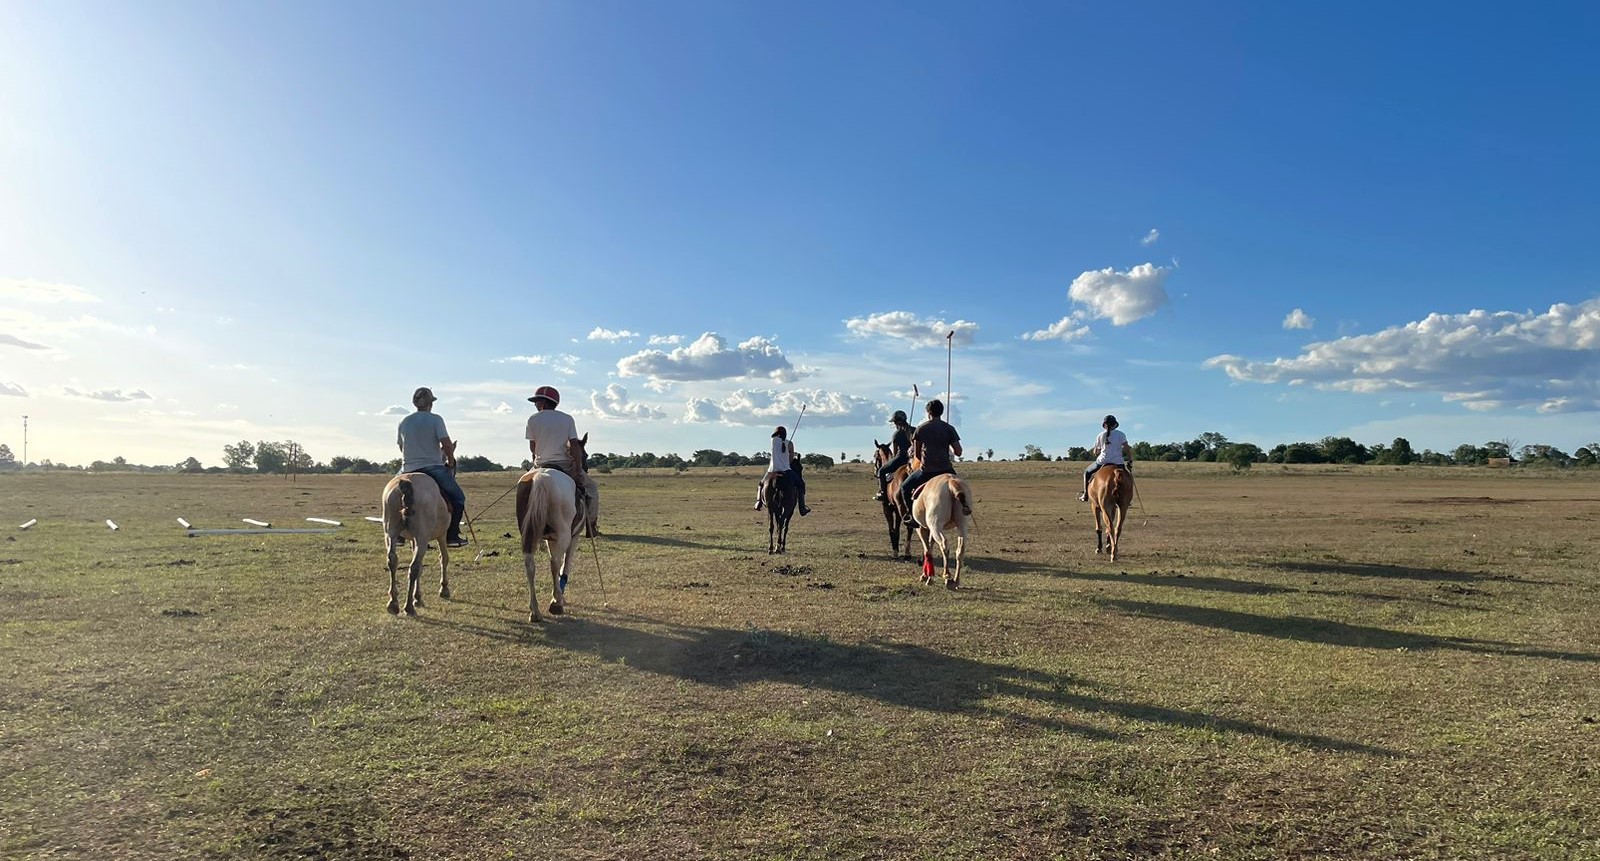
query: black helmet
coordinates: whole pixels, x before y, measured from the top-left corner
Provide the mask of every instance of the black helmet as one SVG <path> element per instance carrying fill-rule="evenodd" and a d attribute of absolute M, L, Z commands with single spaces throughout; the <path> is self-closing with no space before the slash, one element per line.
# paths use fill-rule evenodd
<path fill-rule="evenodd" d="M 890 423 L 898 425 L 898 424 L 907 423 L 908 419 L 906 412 L 903 410 L 896 410 L 892 415 L 890 419 Z"/>
<path fill-rule="evenodd" d="M 1120 424 L 1114 415 L 1107 415 L 1102 422 L 1103 426 L 1115 427 Z"/>

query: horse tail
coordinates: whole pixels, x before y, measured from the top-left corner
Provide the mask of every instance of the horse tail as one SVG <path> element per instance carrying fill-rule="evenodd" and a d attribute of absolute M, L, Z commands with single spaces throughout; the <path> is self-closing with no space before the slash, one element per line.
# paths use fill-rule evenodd
<path fill-rule="evenodd" d="M 397 513 L 399 526 L 403 530 L 409 530 L 409 521 L 414 511 L 415 505 L 414 489 L 412 481 L 408 478 L 400 477 L 396 485 L 400 495 L 400 505 Z"/>
<path fill-rule="evenodd" d="M 951 482 L 953 488 L 956 501 L 964 511 L 970 511 L 972 507 L 972 500 L 970 496 L 970 491 L 964 479 L 958 478 Z"/>
<path fill-rule="evenodd" d="M 537 542 L 543 537 L 548 525 L 549 509 L 548 502 L 549 496 L 545 486 L 548 480 L 540 481 L 541 476 L 536 476 L 532 479 L 518 483 L 516 510 L 524 554 L 532 553 Z M 533 487 L 537 481 L 541 484 L 540 488 Z"/>

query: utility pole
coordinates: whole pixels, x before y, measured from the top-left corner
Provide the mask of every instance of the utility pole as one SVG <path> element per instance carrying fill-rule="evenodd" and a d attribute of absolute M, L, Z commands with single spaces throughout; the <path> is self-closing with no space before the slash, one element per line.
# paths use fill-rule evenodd
<path fill-rule="evenodd" d="M 28 415 L 22 415 L 23 428 L 22 465 L 25 469 L 28 462 L 27 450 L 28 446 Z"/>

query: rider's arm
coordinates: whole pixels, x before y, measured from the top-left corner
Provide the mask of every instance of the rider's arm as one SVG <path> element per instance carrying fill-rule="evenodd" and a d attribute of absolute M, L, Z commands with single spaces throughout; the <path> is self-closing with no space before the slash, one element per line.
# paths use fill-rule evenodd
<path fill-rule="evenodd" d="M 453 471 L 456 466 L 455 450 L 456 445 L 449 437 L 445 437 L 440 440 L 440 445 L 443 456 L 445 466 Z"/>
<path fill-rule="evenodd" d="M 957 440 L 952 443 L 952 452 L 959 457 L 963 455 L 962 447 L 959 440 Z"/>

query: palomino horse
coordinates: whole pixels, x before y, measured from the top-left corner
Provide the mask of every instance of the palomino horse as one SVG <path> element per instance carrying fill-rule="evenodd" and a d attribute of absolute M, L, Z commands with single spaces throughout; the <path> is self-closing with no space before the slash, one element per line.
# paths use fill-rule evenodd
<path fill-rule="evenodd" d="M 404 611 L 407 615 L 416 615 L 416 607 L 421 606 L 420 575 L 423 558 L 430 541 L 438 541 L 441 575 L 439 597 L 448 599 L 450 595 L 447 573 L 448 551 L 445 540 L 451 517 L 448 506 L 436 482 L 424 473 L 404 473 L 390 480 L 385 487 L 382 496 L 383 521 L 389 572 L 391 576 L 388 611 L 395 615 L 401 609 L 396 595 L 397 549 L 407 537 L 412 540 L 414 548 L 410 564 Z"/>
<path fill-rule="evenodd" d="M 922 583 L 930 583 L 933 576 L 932 558 L 929 548 L 930 535 L 940 550 L 946 588 L 954 590 L 959 587 L 965 549 L 971 522 L 971 492 L 965 480 L 956 475 L 947 473 L 934 476 L 921 487 L 913 503 L 913 515 L 916 522 L 921 525 L 918 534 L 924 549 Z M 945 530 L 955 529 L 955 571 L 952 577 Z"/>
<path fill-rule="evenodd" d="M 1102 541 L 1111 561 L 1116 561 L 1120 535 L 1126 519 L 1126 515 L 1134 496 L 1134 486 L 1132 476 L 1121 466 L 1108 464 L 1097 470 L 1092 478 L 1088 493 L 1093 510 L 1096 525 L 1097 555 L 1102 553 Z"/>
<path fill-rule="evenodd" d="M 892 557 L 911 559 L 910 543 L 912 535 L 912 527 L 909 512 L 901 510 L 899 500 L 899 491 L 902 483 L 910 474 L 913 468 L 909 464 L 898 468 L 887 483 L 887 492 L 882 503 L 884 516 L 888 527 Z M 893 456 L 890 446 L 874 440 L 874 469 L 881 469 Z M 904 543 L 900 542 L 902 529 L 904 533 Z"/>
<path fill-rule="evenodd" d="M 780 474 L 774 474 L 766 482 L 764 489 L 764 504 L 769 516 L 769 554 L 786 553 L 786 541 L 791 522 L 798 503 L 798 489 L 789 478 Z"/>
<path fill-rule="evenodd" d="M 529 622 L 541 621 L 536 592 L 535 548 L 543 540 L 549 555 L 553 594 L 548 609 L 552 615 L 564 613 L 564 580 L 573 567 L 579 548 L 577 537 L 583 522 L 582 514 L 578 511 L 576 485 L 573 479 L 563 471 L 552 468 L 534 468 L 520 477 L 516 492 L 516 515 L 521 537 L 525 571 L 529 588 Z"/>

